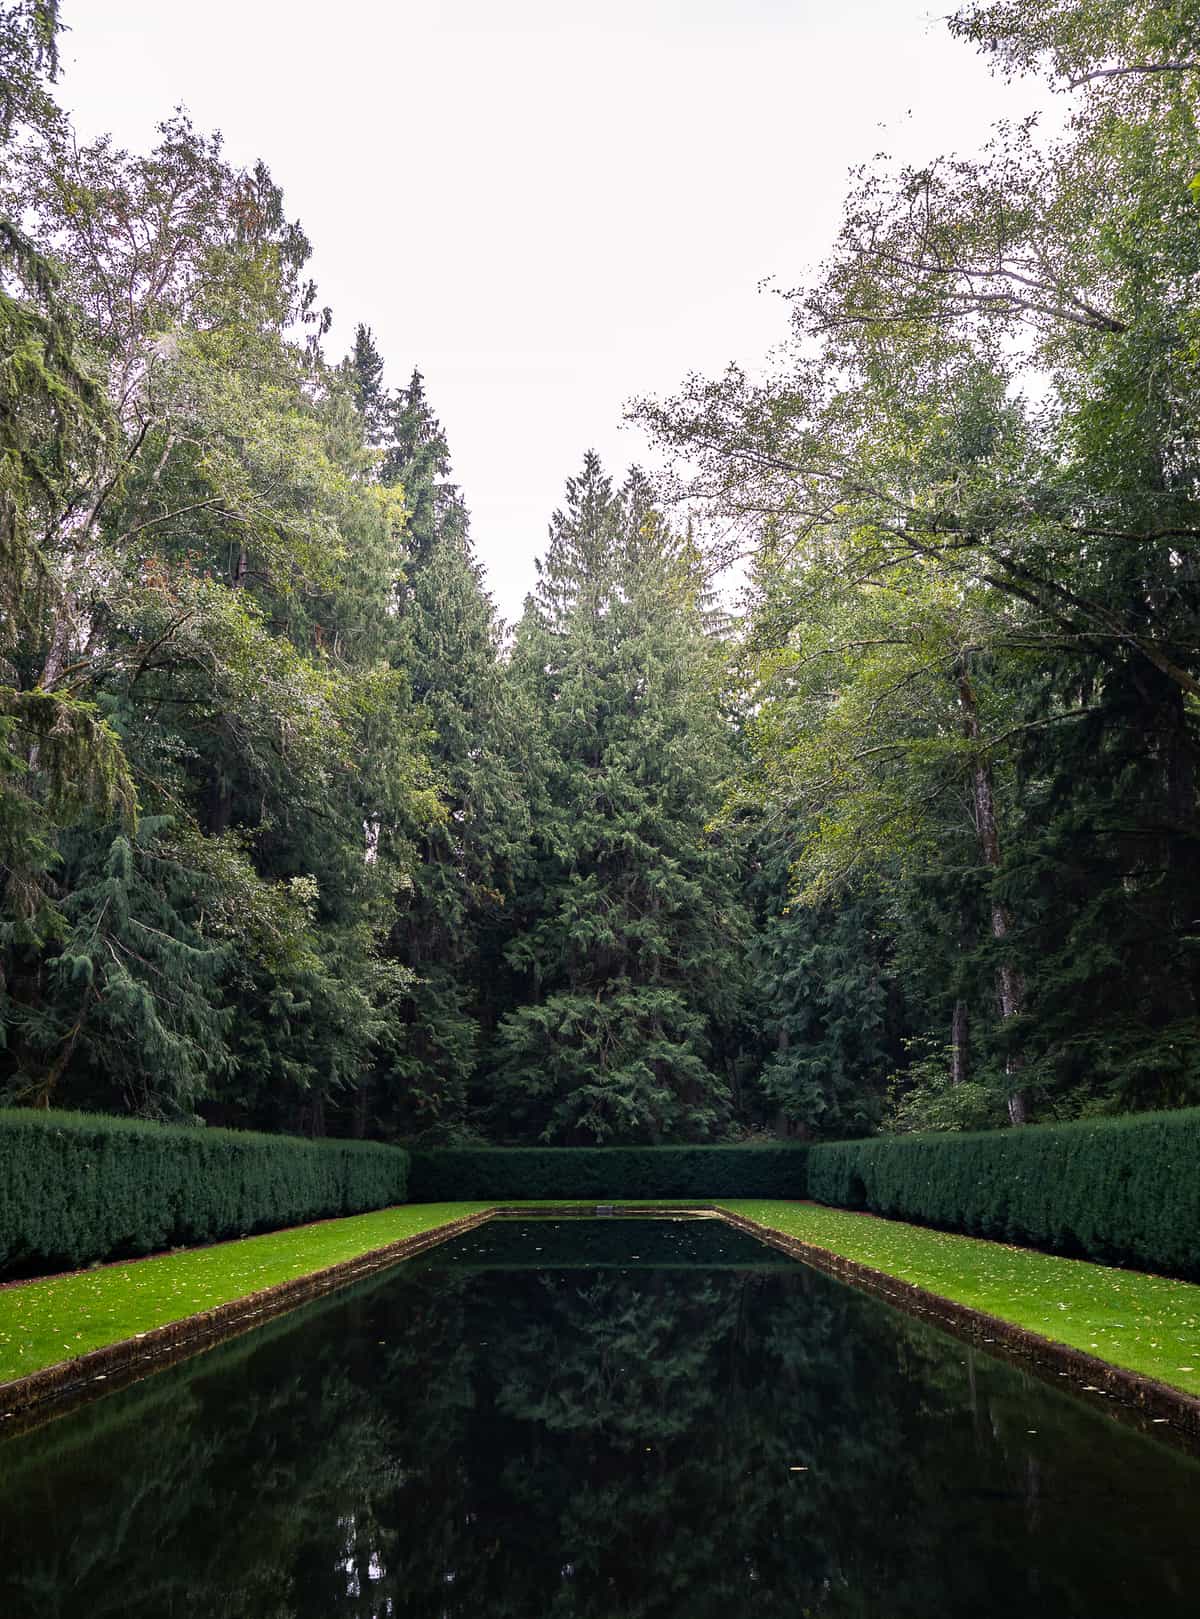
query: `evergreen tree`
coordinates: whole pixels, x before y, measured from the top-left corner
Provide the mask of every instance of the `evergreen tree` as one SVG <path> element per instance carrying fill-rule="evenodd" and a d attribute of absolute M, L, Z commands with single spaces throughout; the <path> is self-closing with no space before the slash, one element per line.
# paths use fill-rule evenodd
<path fill-rule="evenodd" d="M 904 1061 L 905 1007 L 896 966 L 894 932 L 881 897 L 870 890 L 848 893 L 816 907 L 793 906 L 788 840 L 759 834 L 749 891 L 760 909 L 749 959 L 753 975 L 753 1017 L 762 1069 L 758 1084 L 783 1133 L 840 1138 L 866 1133 L 880 1121 L 890 1076 Z"/>
<path fill-rule="evenodd" d="M 352 397 L 362 420 L 365 440 L 370 446 L 377 447 L 384 443 L 388 435 L 391 404 L 383 384 L 384 361 L 375 344 L 371 329 L 360 322 L 355 331 L 354 346 L 345 363 L 345 370 L 350 383 Z"/>
<path fill-rule="evenodd" d="M 77 1064 L 74 1099 L 105 1101 L 115 1092 L 131 1111 L 177 1120 L 193 1118 L 196 1103 L 231 1063 L 226 1039 L 232 1012 L 221 1004 L 220 983 L 228 957 L 228 947 L 205 935 L 200 919 L 205 898 L 212 899 L 210 874 L 190 868 L 183 850 L 171 842 L 169 821 L 146 815 L 134 834 L 108 828 L 99 836 L 73 837 L 77 858 L 67 857 L 63 909 L 67 932 L 46 970 L 47 1003 L 38 1008 L 20 1004 L 12 1021 L 17 1048 L 27 1066 L 18 1069 L 11 1084 L 18 1099 L 45 1106 L 71 1063 Z"/>
<path fill-rule="evenodd" d="M 351 369 L 368 383 L 355 391 L 386 424 L 381 477 L 402 492 L 406 510 L 402 580 L 398 580 L 397 612 L 412 703 L 439 803 L 439 814 L 410 828 L 415 853 L 393 901 L 387 951 L 406 979 L 382 1030 L 380 1057 L 369 1085 L 358 1097 L 354 1126 L 427 1139 L 452 1139 L 466 1130 L 469 1086 L 479 1057 L 481 1020 L 486 1016 L 480 933 L 491 925 L 511 883 L 511 866 L 528 827 L 507 695 L 499 659 L 499 627 L 470 543 L 468 513 L 450 475 L 448 440 L 428 404 L 420 371 L 414 371 L 407 388 L 393 397 L 380 391 L 381 363 L 361 327 Z"/>
<path fill-rule="evenodd" d="M 1190 755 L 1197 742 L 1166 681 L 1119 664 L 1087 681 L 1073 659 L 1053 659 L 1011 696 L 1034 719 L 1069 699 L 1085 710 L 1077 724 L 1052 739 L 1039 727 L 1028 729 L 1016 761 L 1020 812 L 1002 879 L 1024 921 L 1022 952 L 1032 965 L 1026 1059 L 1048 1115 L 1192 1105 L 1200 1098 L 1200 966 L 1197 791 Z"/>
<path fill-rule="evenodd" d="M 534 715 L 540 782 L 529 859 L 521 874 L 515 933 L 506 956 L 519 977 L 518 1000 L 497 1031 L 492 1126 L 496 1134 L 562 1142 L 649 1142 L 704 1138 L 725 1128 L 731 1104 L 727 1076 L 718 1071 L 720 1034 L 737 1018 L 744 922 L 731 855 L 706 829 L 731 763 L 730 733 L 718 709 L 720 656 L 703 627 L 703 592 L 690 557 L 652 504 L 647 486 L 636 472 L 617 493 L 590 452 L 551 525 L 549 547 L 518 632 L 512 672 Z"/>

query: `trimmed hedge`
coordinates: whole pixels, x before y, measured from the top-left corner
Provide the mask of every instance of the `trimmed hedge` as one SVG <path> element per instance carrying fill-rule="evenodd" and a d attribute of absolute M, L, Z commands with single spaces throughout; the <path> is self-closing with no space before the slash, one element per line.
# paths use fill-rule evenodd
<path fill-rule="evenodd" d="M 410 1195 L 413 1201 L 563 1199 L 766 1197 L 797 1198 L 805 1196 L 805 1161 L 807 1149 L 799 1145 L 573 1148 L 452 1148 L 412 1152 Z"/>
<path fill-rule="evenodd" d="M 403 1150 L 372 1143 L 328 1141 L 218 1129 L 166 1126 L 100 1115 L 0 1110 L 0 1272 L 49 1270 L 284 1227 L 318 1218 L 366 1212 L 406 1201 L 408 1155 Z"/>
<path fill-rule="evenodd" d="M 964 1134 L 935 1134 L 823 1144 L 809 1148 L 808 1195 L 819 1202 L 1090 1259 L 1200 1279 L 1200 1108 L 1181 1111 Z"/>
<path fill-rule="evenodd" d="M 0 1109 L 0 1274 L 30 1273 L 197 1243 L 404 1203 L 541 1199 L 799 1198 L 1116 1264 L 1200 1278 L 1200 1109 L 976 1133 L 873 1138 L 821 1145 L 443 1149 L 410 1153 L 384 1145 L 158 1125 L 98 1115 Z"/>

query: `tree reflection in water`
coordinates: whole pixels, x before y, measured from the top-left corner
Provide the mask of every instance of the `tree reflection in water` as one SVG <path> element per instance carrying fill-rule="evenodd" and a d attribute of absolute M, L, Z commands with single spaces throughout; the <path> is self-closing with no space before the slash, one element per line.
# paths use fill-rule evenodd
<path fill-rule="evenodd" d="M 1138 1611 L 1191 1617 L 1200 1580 L 1200 1467 L 1022 1375 L 714 1223 L 604 1222 L 496 1225 L 0 1448 L 0 1611 L 9 1619 L 251 1619 L 680 1619 L 923 1618 L 1022 1614 L 1027 1619 L 1124 1619 Z"/>

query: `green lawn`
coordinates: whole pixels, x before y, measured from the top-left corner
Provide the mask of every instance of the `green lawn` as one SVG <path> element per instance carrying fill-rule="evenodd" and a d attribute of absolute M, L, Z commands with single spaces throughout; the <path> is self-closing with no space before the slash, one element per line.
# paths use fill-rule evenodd
<path fill-rule="evenodd" d="M 761 1200 L 721 1200 L 717 1206 L 919 1286 L 935 1294 L 1010 1321 L 1046 1337 L 1200 1396 L 1200 1285 L 1043 1254 L 1029 1250 L 810 1204 Z"/>
<path fill-rule="evenodd" d="M 486 1202 L 403 1206 L 138 1261 L 40 1280 L 0 1289 L 0 1384 L 277 1284 L 295 1279 L 490 1207 Z"/>

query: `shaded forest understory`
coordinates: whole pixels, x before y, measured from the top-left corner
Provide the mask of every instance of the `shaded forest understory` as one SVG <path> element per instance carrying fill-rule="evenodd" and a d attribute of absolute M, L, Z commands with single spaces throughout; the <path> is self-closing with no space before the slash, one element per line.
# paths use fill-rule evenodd
<path fill-rule="evenodd" d="M 467 506 L 419 370 L 396 388 L 365 325 L 342 361 L 325 355 L 329 318 L 304 270 L 310 247 L 265 165 L 246 173 L 179 112 L 146 156 L 77 141 L 53 97 L 57 11 L 51 0 L 0 5 L 0 1101 L 426 1143 L 653 1143 L 1011 1124 L 1200 1102 L 1200 443 L 1200 155 L 1195 7 L 1015 0 L 968 5 L 949 25 L 968 48 L 1067 97 L 1060 132 L 1004 126 L 978 157 L 859 171 L 826 264 L 788 298 L 791 336 L 760 378 L 732 369 L 630 407 L 675 470 L 614 480 L 589 453 L 551 519 L 536 588 L 514 628 L 498 623 L 472 545 Z M 736 605 L 712 581 L 737 557 L 746 581 Z"/>

